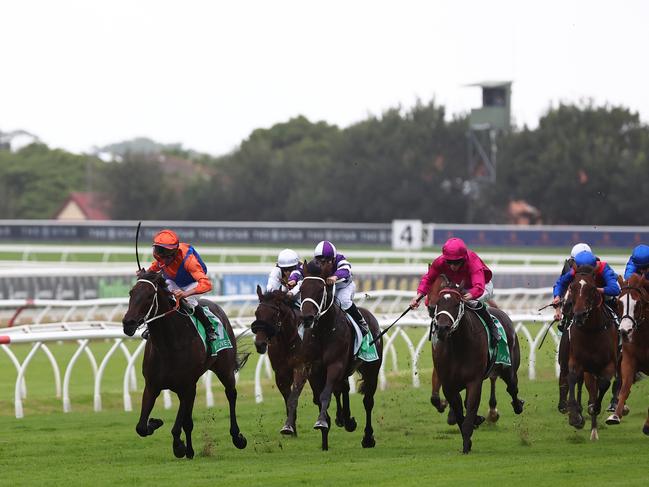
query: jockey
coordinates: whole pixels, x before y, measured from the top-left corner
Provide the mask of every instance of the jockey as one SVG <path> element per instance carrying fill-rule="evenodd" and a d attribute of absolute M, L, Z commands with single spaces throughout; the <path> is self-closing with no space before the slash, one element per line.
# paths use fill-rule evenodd
<path fill-rule="evenodd" d="M 649 280 L 649 245 L 641 244 L 634 248 L 625 268 L 624 279 L 627 280 L 633 273 L 644 274 Z"/>
<path fill-rule="evenodd" d="M 216 341 L 217 337 L 213 326 L 198 303 L 197 295 L 209 292 L 212 288 L 212 284 L 206 273 L 207 268 L 197 251 L 189 244 L 180 242 L 176 233 L 168 228 L 157 233 L 153 240 L 153 255 L 155 259 L 149 268 L 148 272 L 156 272 L 161 271 L 166 279 L 167 287 L 177 300 L 184 299 L 187 304 L 204 326 L 208 342 Z"/>
<path fill-rule="evenodd" d="M 410 308 L 417 308 L 422 298 L 429 293 L 433 284 L 439 275 L 443 274 L 455 284 L 463 283 L 466 290 L 463 296 L 470 308 L 480 316 L 487 326 L 494 343 L 498 342 L 500 335 L 495 324 L 484 303 L 493 297 L 493 291 L 492 272 L 474 251 L 469 250 L 463 240 L 454 237 L 446 241 L 442 248 L 442 255 L 437 257 L 431 264 L 427 273 L 423 276 L 417 289 L 417 295 L 410 303 Z"/>
<path fill-rule="evenodd" d="M 332 263 L 332 275 L 326 278 L 326 282 L 329 286 L 335 283 L 335 296 L 338 300 L 342 309 L 352 317 L 359 326 L 363 337 L 370 331 L 367 323 L 353 301 L 356 286 L 353 280 L 353 276 L 351 270 L 351 265 L 342 254 L 337 253 L 336 247 L 330 242 L 325 240 L 318 243 L 314 250 L 314 258 L 319 264 L 328 263 Z"/>
<path fill-rule="evenodd" d="M 587 265 L 591 266 L 595 269 L 596 281 L 599 293 L 603 295 L 605 303 L 611 310 L 611 314 L 614 319 L 616 318 L 615 307 L 611 302 L 620 294 L 620 288 L 617 279 L 617 275 L 607 263 L 598 259 L 592 252 L 586 251 L 581 251 L 574 258 L 575 266 L 558 278 L 553 289 L 553 304 L 558 305 L 573 279 L 576 273 L 575 267 Z M 555 311 L 555 319 L 561 319 L 561 308 L 557 307 Z"/>
<path fill-rule="evenodd" d="M 303 275 L 300 261 L 297 253 L 291 249 L 284 249 L 279 253 L 276 265 L 269 274 L 266 288 L 266 292 L 281 290 L 292 296 L 296 296 L 299 292 Z"/>
<path fill-rule="evenodd" d="M 575 259 L 576 255 L 583 251 L 587 251 L 592 253 L 591 247 L 587 244 L 582 242 L 583 243 L 578 243 L 573 246 L 570 253 L 570 257 L 565 260 L 560 276 L 564 275 L 572 269 L 575 265 Z M 555 310 L 555 320 L 561 320 L 560 314 L 558 314 L 556 310 L 560 305 L 560 301 L 566 296 L 561 295 L 559 299 L 554 298 L 553 303 Z M 567 314 L 560 322 L 558 329 L 563 333 L 566 327 L 565 322 L 568 318 Z"/>

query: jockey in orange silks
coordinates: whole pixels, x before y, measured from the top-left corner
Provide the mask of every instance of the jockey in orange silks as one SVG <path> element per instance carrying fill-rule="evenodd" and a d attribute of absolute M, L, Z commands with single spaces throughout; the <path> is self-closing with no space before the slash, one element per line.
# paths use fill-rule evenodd
<path fill-rule="evenodd" d="M 212 324 L 205 314 L 201 306 L 198 306 L 198 296 L 212 290 L 212 283 L 206 273 L 207 269 L 198 252 L 189 244 L 180 242 L 177 234 L 173 230 L 166 229 L 157 233 L 153 240 L 153 251 L 154 261 L 149 268 L 148 272 L 156 272 L 161 271 L 166 279 L 168 290 L 174 295 L 177 300 L 183 299 L 205 327 L 207 340 L 210 342 L 218 339 Z"/>

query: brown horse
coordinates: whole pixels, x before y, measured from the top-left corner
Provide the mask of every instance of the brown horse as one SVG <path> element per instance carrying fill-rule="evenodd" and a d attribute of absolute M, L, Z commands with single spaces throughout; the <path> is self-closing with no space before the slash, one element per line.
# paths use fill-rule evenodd
<path fill-rule="evenodd" d="M 625 404 L 638 372 L 649 373 L 649 282 L 643 275 L 632 274 L 626 282 L 622 281 L 620 298 L 623 308 L 623 314 L 620 324 L 620 333 L 623 339 L 620 373 L 622 382 L 615 411 L 607 418 L 606 423 L 610 425 L 619 424 L 623 415 L 628 411 Z M 649 415 L 643 425 L 643 433 L 649 435 Z"/>
<path fill-rule="evenodd" d="M 589 394 L 588 411 L 591 417 L 591 440 L 598 440 L 597 417 L 601 410 L 602 400 L 616 372 L 617 356 L 617 331 L 612 321 L 605 311 L 603 298 L 597 289 L 595 271 L 592 266 L 583 266 L 578 268 L 569 289 L 572 306 L 573 316 L 569 331 L 568 383 L 569 387 L 568 409 L 569 413 L 569 424 L 579 429 L 583 428 L 585 422 L 581 412 L 581 405 L 575 397 L 575 390 L 579 382 L 583 379 Z"/>
<path fill-rule="evenodd" d="M 495 375 L 501 377 L 507 385 L 507 390 L 511 397 L 514 411 L 517 415 L 522 412 L 524 402 L 518 396 L 518 384 L 517 371 L 520 364 L 520 352 L 519 343 L 510 318 L 500 309 L 489 309 L 490 313 L 498 318 L 505 330 L 511 359 L 511 366 L 496 365 L 489 371 L 488 335 L 479 317 L 466 306 L 460 286 L 451 284 L 444 275 L 440 275 L 433 285 L 428 301 L 429 311 L 435 327 L 433 345 L 433 362 L 443 389 L 444 394 L 454 414 L 463 438 L 463 453 L 469 453 L 472 446 L 471 436 L 476 425 L 477 411 L 480 403 L 483 380 L 488 376 L 494 375 L 492 382 L 492 396 L 490 400 L 490 415 L 495 421 L 497 417 L 495 390 Z M 465 417 L 460 392 L 466 388 Z"/>
<path fill-rule="evenodd" d="M 208 301 L 201 301 L 201 305 L 207 305 L 212 313 L 217 316 L 227 331 L 232 348 L 219 351 L 216 356 L 207 356 L 204 343 L 186 312 L 174 307 L 162 273 L 143 273 L 130 292 L 129 307 L 123 319 L 123 330 L 126 335 L 133 336 L 138 327 L 147 324 L 150 334 L 145 347 L 142 370 L 145 380 L 140 417 L 136 427 L 137 434 L 144 437 L 150 435 L 163 424 L 162 420 L 149 417 L 158 396 L 163 389 L 170 389 L 177 394 L 180 404 L 172 430 L 174 455 L 179 458 L 186 457 L 190 459 L 194 457 L 191 434 L 193 429 L 192 413 L 196 392 L 196 383 L 206 370 L 212 370 L 223 384 L 229 404 L 230 420 L 230 434 L 234 445 L 240 449 L 246 448 L 247 440 L 240 432 L 235 413 L 237 395 L 235 377 L 235 372 L 243 366 L 249 354 L 237 353 L 237 343 L 227 316 L 219 306 Z M 181 429 L 185 434 L 185 443 L 181 438 Z"/>
<path fill-rule="evenodd" d="M 371 417 L 382 359 L 383 344 L 382 339 L 375 342 L 379 359 L 372 362 L 365 362 L 354 358 L 354 337 L 352 328 L 344 311 L 335 302 L 335 285 L 327 285 L 325 278 L 330 275 L 329 269 L 321 268 L 314 260 L 304 266 L 304 278 L 300 291 L 302 300 L 301 315 L 305 328 L 305 333 L 303 347 L 307 366 L 309 370 L 309 380 L 313 393 L 313 400 L 320 412 L 314 428 L 321 430 L 322 450 L 328 450 L 328 434 L 330 427 L 330 418 L 327 412 L 331 399 L 331 393 L 342 396 L 342 410 L 336 421 L 337 425 L 344 424 L 346 431 L 354 431 L 357 422 L 351 416 L 349 405 L 349 386 L 348 377 L 357 369 L 363 379 L 358 391 L 364 394 L 363 402 L 366 414 L 366 421 L 364 435 L 361 444 L 364 448 L 375 447 Z M 376 319 L 367 309 L 359 308 L 375 337 L 379 335 L 380 329 Z"/>
<path fill-rule="evenodd" d="M 298 332 L 298 327 L 300 323 L 300 311 L 295 306 L 295 299 L 282 291 L 275 291 L 263 294 L 261 288 L 257 285 L 257 292 L 259 299 L 259 304 L 255 312 L 256 320 L 251 324 L 251 329 L 255 335 L 255 346 L 258 353 L 263 354 L 267 350 L 271 365 L 275 373 L 275 382 L 285 401 L 287 418 L 284 425 L 279 432 L 283 434 L 297 436 L 296 419 L 297 403 L 299 396 L 306 381 L 306 375 L 302 350 L 302 340 Z M 289 408 L 289 402 L 294 402 L 294 407 Z"/>

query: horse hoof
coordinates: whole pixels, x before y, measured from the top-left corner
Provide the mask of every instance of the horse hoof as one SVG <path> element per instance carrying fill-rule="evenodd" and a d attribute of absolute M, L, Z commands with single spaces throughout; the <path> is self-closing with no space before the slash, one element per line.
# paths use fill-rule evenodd
<path fill-rule="evenodd" d="M 436 409 L 439 413 L 443 413 L 445 410 L 448 403 L 446 400 L 441 400 L 439 396 L 431 396 L 431 403 Z"/>
<path fill-rule="evenodd" d="M 484 423 L 486 419 L 485 417 L 477 414 L 474 423 L 474 429 L 477 429 L 480 425 Z"/>
<path fill-rule="evenodd" d="M 607 425 L 617 425 L 621 423 L 620 419 L 616 414 L 612 414 L 605 421 Z"/>
<path fill-rule="evenodd" d="M 557 407 L 558 411 L 562 414 L 566 414 L 568 411 L 567 405 L 565 401 L 562 402 L 560 401 Z"/>
<path fill-rule="evenodd" d="M 625 404 L 623 408 L 623 410 L 622 415 L 624 416 L 628 415 L 630 411 L 629 407 Z"/>
<path fill-rule="evenodd" d="M 472 446 L 472 442 L 473 441 L 469 440 L 464 444 L 463 450 L 463 454 L 468 454 L 471 450 Z"/>
<path fill-rule="evenodd" d="M 193 449 L 187 449 L 185 457 L 189 460 L 193 459 L 195 454 Z"/>
<path fill-rule="evenodd" d="M 135 427 L 137 434 L 142 437 L 146 437 L 146 436 L 150 435 L 149 430 L 147 426 L 142 426 L 139 424 Z"/>
<path fill-rule="evenodd" d="M 450 409 L 448 416 L 447 417 L 447 424 L 450 425 L 455 425 L 457 424 L 457 420 L 455 414 L 454 415 Z"/>
<path fill-rule="evenodd" d="M 494 410 L 490 410 L 488 414 L 487 419 L 490 423 L 495 423 L 497 422 L 499 418 L 499 414 L 497 410 L 495 408 Z"/>
<path fill-rule="evenodd" d="M 615 412 L 617 405 L 617 403 L 611 402 L 607 408 L 606 411 L 611 413 Z"/>
<path fill-rule="evenodd" d="M 284 425 L 284 426 L 280 431 L 281 434 L 284 435 L 294 435 L 296 434 L 294 429 L 292 426 L 288 425 Z"/>
<path fill-rule="evenodd" d="M 351 417 L 345 424 L 344 426 L 346 431 L 348 432 L 352 432 L 356 430 L 357 426 L 357 422 L 356 422 L 355 418 Z"/>
<path fill-rule="evenodd" d="M 344 423 L 343 419 L 336 416 L 335 422 L 336 426 L 341 427 L 343 427 L 345 423 Z"/>
<path fill-rule="evenodd" d="M 185 457 L 186 453 L 186 447 L 184 443 L 180 440 L 175 440 L 173 444 L 173 451 L 174 455 L 178 458 L 182 458 Z"/>
<path fill-rule="evenodd" d="M 364 437 L 362 440 L 361 444 L 363 448 L 371 448 L 375 447 L 376 442 L 373 436 L 368 436 L 370 437 Z"/>
<path fill-rule="evenodd" d="M 649 435 L 649 425 L 646 424 L 644 425 L 642 430 L 645 435 Z"/>
<path fill-rule="evenodd" d="M 517 415 L 522 413 L 525 401 L 521 399 L 520 399 L 516 401 L 512 401 L 512 406 L 514 411 Z"/>
<path fill-rule="evenodd" d="M 585 423 L 583 416 L 579 415 L 576 418 L 572 415 L 570 415 L 569 420 L 569 424 L 575 428 L 577 429 L 581 429 L 584 427 Z"/>
<path fill-rule="evenodd" d="M 232 437 L 232 441 L 235 447 L 239 449 L 245 449 L 247 445 L 247 439 L 240 432 L 238 436 L 234 436 Z"/>
<path fill-rule="evenodd" d="M 323 420 L 317 420 L 313 428 L 319 430 L 328 430 L 329 428 L 329 426 L 327 422 Z"/>

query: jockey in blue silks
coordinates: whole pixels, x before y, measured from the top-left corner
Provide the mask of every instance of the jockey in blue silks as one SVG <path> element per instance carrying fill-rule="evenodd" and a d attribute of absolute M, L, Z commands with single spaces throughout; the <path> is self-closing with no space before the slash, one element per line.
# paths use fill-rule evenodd
<path fill-rule="evenodd" d="M 575 267 L 578 267 L 587 265 L 593 267 L 595 270 L 596 283 L 598 292 L 603 295 L 604 301 L 611 310 L 611 315 L 615 319 L 616 315 L 614 311 L 615 307 L 611 303 L 620 293 L 620 287 L 617 280 L 617 275 L 613 269 L 605 262 L 598 259 L 592 252 L 586 251 L 582 251 L 575 256 Z M 558 303 L 567 290 L 576 273 L 576 269 L 572 267 L 569 271 L 561 275 L 556 282 L 553 289 L 554 302 Z M 554 318 L 561 319 L 561 309 L 558 307 Z"/>
<path fill-rule="evenodd" d="M 644 274 L 647 279 L 649 279 L 649 245 L 641 244 L 634 248 L 625 268 L 624 279 L 627 280 L 633 273 Z"/>

